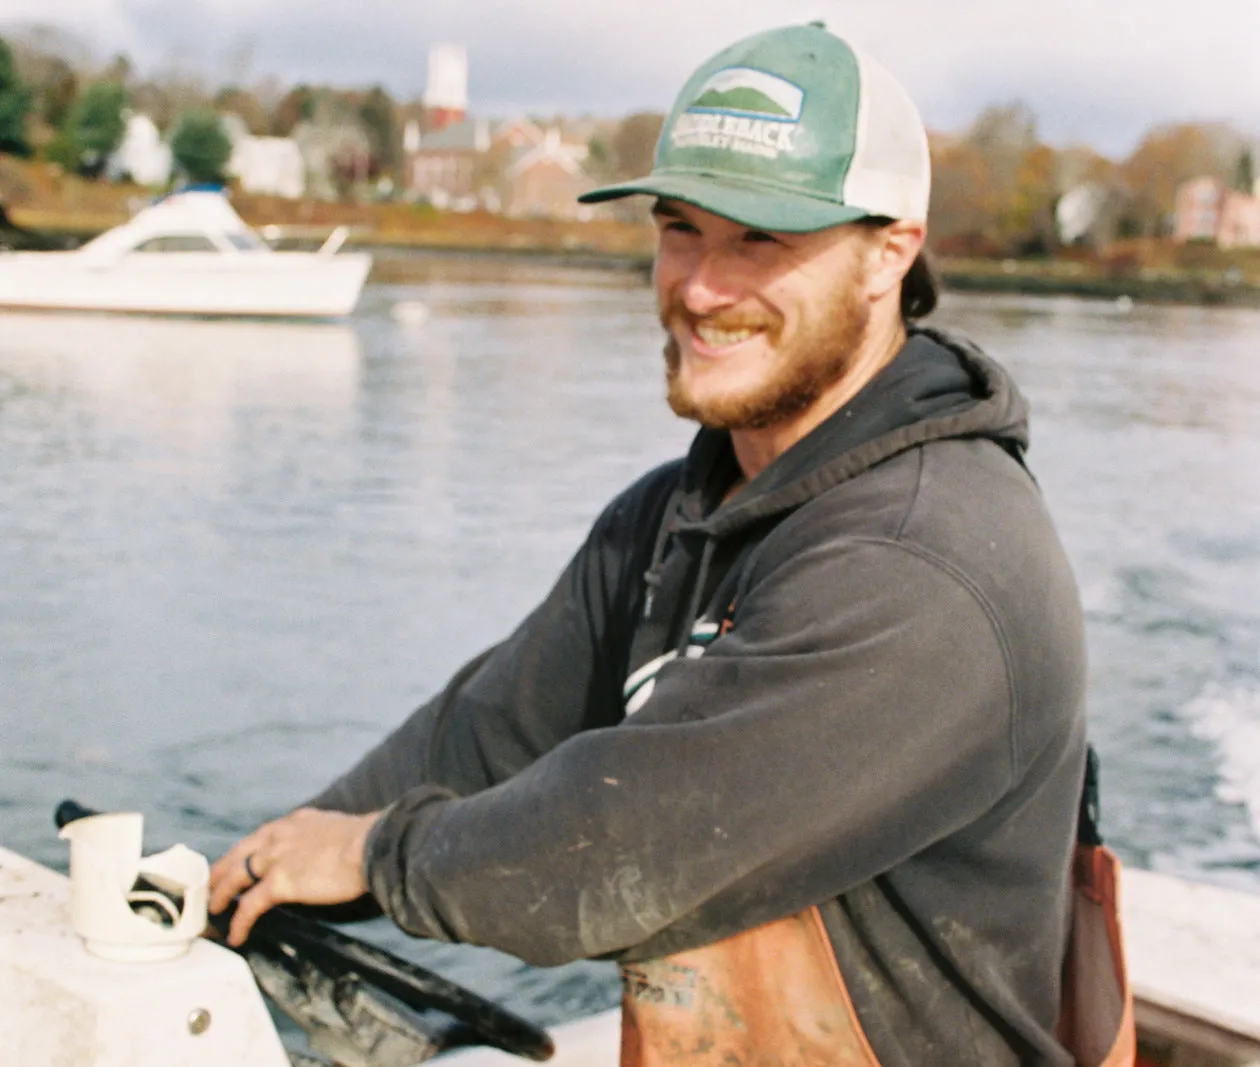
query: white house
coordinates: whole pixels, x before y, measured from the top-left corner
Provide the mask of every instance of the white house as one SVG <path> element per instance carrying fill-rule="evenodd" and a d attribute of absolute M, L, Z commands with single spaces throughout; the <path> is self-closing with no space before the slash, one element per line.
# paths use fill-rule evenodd
<path fill-rule="evenodd" d="M 232 143 L 232 152 L 226 167 L 227 173 L 238 180 L 242 191 L 262 195 L 274 195 L 292 199 L 300 198 L 306 191 L 305 163 L 297 142 L 290 138 L 251 135 L 244 121 L 237 114 L 222 115 L 222 124 Z"/>
<path fill-rule="evenodd" d="M 116 181 L 128 176 L 138 184 L 149 186 L 163 186 L 170 180 L 172 169 L 171 149 L 163 140 L 154 122 L 145 114 L 131 113 L 127 116 L 124 135 L 119 146 L 107 161 L 105 171 L 107 178 Z"/>
<path fill-rule="evenodd" d="M 227 166 L 228 173 L 237 178 L 242 189 L 247 192 L 266 195 L 276 195 L 292 199 L 300 198 L 305 193 L 305 164 L 297 143 L 290 138 L 249 136 L 236 142 Z"/>
<path fill-rule="evenodd" d="M 520 150 L 506 172 L 506 195 L 503 207 L 506 215 L 518 217 L 574 218 L 585 222 L 593 216 L 593 208 L 577 203 L 577 196 L 594 188 L 596 184 L 581 165 L 588 155 L 588 148 L 586 144 L 566 142 L 559 127 L 546 128 L 541 142 Z"/>
<path fill-rule="evenodd" d="M 1055 209 L 1055 220 L 1060 242 L 1066 246 L 1085 244 L 1095 248 L 1104 246 L 1115 239 L 1120 218 L 1128 199 L 1127 194 L 1117 185 L 1092 180 L 1075 185 L 1060 198 Z"/>

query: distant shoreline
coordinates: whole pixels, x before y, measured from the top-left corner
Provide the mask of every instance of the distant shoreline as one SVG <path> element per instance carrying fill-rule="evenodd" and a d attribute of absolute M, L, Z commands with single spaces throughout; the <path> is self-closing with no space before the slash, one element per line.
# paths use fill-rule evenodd
<path fill-rule="evenodd" d="M 1260 308 L 1260 287 L 1244 282 L 1230 282 L 1189 271 L 1163 273 L 1156 277 L 1121 275 L 1109 277 L 1085 274 L 1074 277 L 1063 272 L 1062 264 L 1033 261 L 938 261 L 936 271 L 944 292 L 1041 296 L 1067 296 L 1104 301 L 1130 300 L 1141 303 Z M 415 280 L 406 266 L 410 256 L 436 256 L 479 259 L 496 258 L 515 263 L 544 263 L 555 266 L 610 270 L 650 277 L 652 257 L 646 254 L 609 253 L 594 249 L 513 248 L 486 246 L 376 244 L 366 239 L 355 246 L 380 256 L 370 280 L 397 284 Z M 1003 264 L 1015 263 L 1015 270 L 1003 271 Z"/>
<path fill-rule="evenodd" d="M 1128 299 L 1140 303 L 1249 308 L 1260 308 L 1260 286 L 1203 277 L 1195 272 L 1168 272 L 1155 277 L 1143 277 L 1136 275 L 1066 277 L 1058 273 L 1043 272 L 1025 268 L 1016 273 L 1006 274 L 990 269 L 980 270 L 952 265 L 947 261 L 937 267 L 944 291 L 1042 296 L 1063 296 L 1112 301 Z"/>
<path fill-rule="evenodd" d="M 506 263 L 544 263 L 555 266 L 624 272 L 648 278 L 651 269 L 650 236 L 637 241 L 623 225 L 613 235 L 602 228 L 583 229 L 581 224 L 549 223 L 545 220 L 502 220 L 502 226 L 480 217 L 465 228 L 457 217 L 411 231 L 360 230 L 346 244 L 377 255 L 371 282 L 402 284 L 425 280 L 431 272 L 413 269 L 425 257 L 499 258 Z M 1040 296 L 1069 296 L 1096 300 L 1200 306 L 1260 308 L 1260 287 L 1248 277 L 1231 277 L 1228 272 L 1170 268 L 1156 272 L 1107 272 L 1097 266 L 1050 259 L 941 259 L 936 264 L 943 291 Z M 26 226 L 84 241 L 123 220 L 112 216 L 62 215 L 51 212 L 14 212 Z M 319 241 L 308 235 L 303 244 Z"/>

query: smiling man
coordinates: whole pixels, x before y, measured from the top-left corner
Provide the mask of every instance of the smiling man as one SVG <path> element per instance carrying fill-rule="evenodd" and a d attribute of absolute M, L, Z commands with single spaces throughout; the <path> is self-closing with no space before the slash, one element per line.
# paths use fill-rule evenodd
<path fill-rule="evenodd" d="M 665 124 L 652 175 L 586 197 L 651 196 L 660 239 L 655 270 L 670 406 L 702 426 L 687 457 L 648 474 L 609 504 L 547 599 L 506 639 L 463 668 L 445 689 L 309 805 L 248 835 L 213 867 L 213 909 L 240 895 L 231 937 L 239 942 L 261 911 L 280 902 L 337 903 L 368 893 L 400 927 L 418 936 L 490 945 L 543 965 L 599 956 L 619 961 L 624 985 L 622 1065 L 996 1065 L 1130 1062 L 1131 1041 L 1102 909 L 1112 870 L 1076 842 L 1085 751 L 1085 670 L 1081 611 L 1070 569 L 1026 466 L 1027 406 L 1006 372 L 972 345 L 917 325 L 937 298 L 922 256 L 930 182 L 926 136 L 915 108 L 891 75 L 817 24 L 765 32 L 724 49 L 691 77 Z M 1072 939 L 1073 856 L 1094 908 Z M 1078 1002 L 1064 976 L 1092 983 L 1093 995 Z"/>
<path fill-rule="evenodd" d="M 763 231 L 676 199 L 661 199 L 652 210 L 660 231 L 655 273 L 662 323 L 669 334 L 665 349 L 669 402 L 675 413 L 711 428 L 733 430 L 732 444 L 745 479 L 754 476 L 853 397 L 901 349 L 907 337 L 899 303 L 902 279 L 923 243 L 924 225 L 902 221 L 876 227 L 854 223 L 804 233 Z"/>

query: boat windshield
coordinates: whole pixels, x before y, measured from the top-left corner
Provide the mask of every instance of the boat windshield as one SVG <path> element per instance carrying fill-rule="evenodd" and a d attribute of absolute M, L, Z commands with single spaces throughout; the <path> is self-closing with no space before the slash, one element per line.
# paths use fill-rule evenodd
<path fill-rule="evenodd" d="M 238 251 L 251 252 L 268 250 L 268 246 L 251 232 L 233 232 L 226 234 L 228 240 Z"/>
<path fill-rule="evenodd" d="M 137 245 L 132 251 L 139 253 L 219 252 L 218 247 L 209 238 L 201 234 L 167 234 L 150 238 Z"/>

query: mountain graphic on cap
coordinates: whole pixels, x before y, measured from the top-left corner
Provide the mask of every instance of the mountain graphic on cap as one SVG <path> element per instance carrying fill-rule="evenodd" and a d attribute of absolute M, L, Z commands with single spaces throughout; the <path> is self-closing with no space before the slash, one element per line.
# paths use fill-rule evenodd
<path fill-rule="evenodd" d="M 744 68 L 728 68 L 719 72 L 702 85 L 699 94 L 689 107 L 690 111 L 705 110 L 789 119 L 799 118 L 803 97 L 802 89 L 759 70 Z"/>

